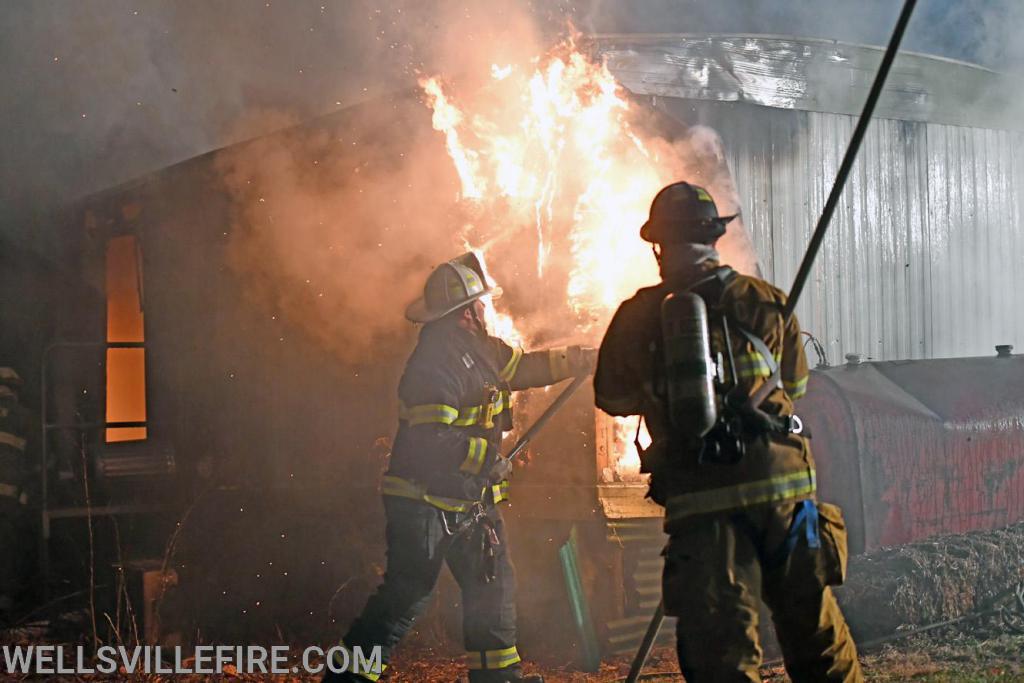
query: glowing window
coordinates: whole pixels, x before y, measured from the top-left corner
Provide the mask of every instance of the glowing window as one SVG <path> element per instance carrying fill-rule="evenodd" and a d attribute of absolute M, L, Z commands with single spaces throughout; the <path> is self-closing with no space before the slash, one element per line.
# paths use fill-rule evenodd
<path fill-rule="evenodd" d="M 142 308 L 142 278 L 138 244 L 134 235 L 113 238 L 108 242 L 106 254 L 107 331 L 106 372 L 106 442 L 141 440 L 147 439 L 145 355 L 144 316 Z"/>

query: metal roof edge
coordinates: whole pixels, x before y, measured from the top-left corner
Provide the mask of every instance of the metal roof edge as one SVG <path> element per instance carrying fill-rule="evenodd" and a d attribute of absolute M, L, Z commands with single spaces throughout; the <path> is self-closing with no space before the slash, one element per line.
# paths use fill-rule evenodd
<path fill-rule="evenodd" d="M 627 90 L 637 95 L 726 102 L 739 102 L 772 108 L 850 115 L 859 115 L 884 49 L 829 39 L 773 35 L 717 34 L 596 34 L 586 37 L 595 53 L 605 57 L 610 70 Z M 1024 130 L 1024 106 L 1008 96 L 1015 77 L 967 62 L 915 52 L 900 52 L 875 115 L 880 118 L 1004 130 Z"/>

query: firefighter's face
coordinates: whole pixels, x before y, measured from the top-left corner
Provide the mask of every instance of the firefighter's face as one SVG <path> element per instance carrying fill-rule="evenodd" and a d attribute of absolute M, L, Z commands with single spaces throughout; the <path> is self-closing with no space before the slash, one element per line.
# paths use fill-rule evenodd
<path fill-rule="evenodd" d="M 483 334 L 487 334 L 485 319 L 486 311 L 485 306 L 482 300 L 477 299 L 463 311 L 463 325 L 472 330 Z"/>

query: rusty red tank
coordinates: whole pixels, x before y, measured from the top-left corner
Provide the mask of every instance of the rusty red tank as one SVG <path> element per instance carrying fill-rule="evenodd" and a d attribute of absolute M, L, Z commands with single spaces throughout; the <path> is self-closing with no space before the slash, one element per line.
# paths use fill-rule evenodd
<path fill-rule="evenodd" d="M 906 543 L 934 535 L 997 528 L 1024 519 L 1024 358 L 1004 351 L 1003 355 L 991 357 L 857 363 L 817 370 L 811 374 L 808 395 L 798 407 L 811 433 L 817 463 L 821 498 L 843 506 L 850 529 L 851 552 L 863 552 L 882 546 Z"/>

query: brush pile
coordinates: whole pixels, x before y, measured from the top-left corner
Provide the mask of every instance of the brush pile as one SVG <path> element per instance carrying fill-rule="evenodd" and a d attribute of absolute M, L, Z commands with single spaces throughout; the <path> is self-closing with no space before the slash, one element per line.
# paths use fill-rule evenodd
<path fill-rule="evenodd" d="M 847 583 L 836 592 L 855 637 L 863 639 L 887 635 L 901 628 L 921 626 L 952 619 L 992 608 L 1024 579 L 1024 522 L 997 530 L 945 536 L 903 546 L 880 549 L 863 556 L 851 558 Z"/>

